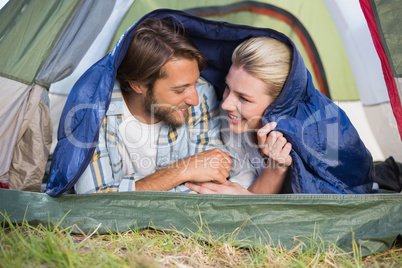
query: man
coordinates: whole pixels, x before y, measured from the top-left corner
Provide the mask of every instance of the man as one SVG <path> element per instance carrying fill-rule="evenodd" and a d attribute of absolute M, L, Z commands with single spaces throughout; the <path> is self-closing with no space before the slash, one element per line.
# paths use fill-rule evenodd
<path fill-rule="evenodd" d="M 218 113 L 218 104 L 213 87 L 199 78 L 200 72 L 205 66 L 205 60 L 202 54 L 185 35 L 182 29 L 176 25 L 171 26 L 162 20 L 152 18 L 143 21 L 136 31 L 127 53 L 117 71 L 117 77 L 110 105 L 100 129 L 98 143 L 91 162 L 74 186 L 77 193 L 129 191 L 169 191 L 190 192 L 182 183 L 189 181 L 196 182 L 213 181 L 219 183 L 225 182 L 228 177 L 232 162 L 228 154 L 223 152 L 219 134 L 220 123 L 218 117 L 214 118 Z"/>

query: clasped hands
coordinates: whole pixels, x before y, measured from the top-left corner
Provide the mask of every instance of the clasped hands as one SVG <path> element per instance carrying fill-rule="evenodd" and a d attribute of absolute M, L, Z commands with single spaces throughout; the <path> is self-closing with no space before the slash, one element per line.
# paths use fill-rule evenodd
<path fill-rule="evenodd" d="M 281 132 L 273 131 L 277 127 L 277 122 L 272 122 L 265 125 L 265 126 L 258 130 L 257 135 L 257 140 L 260 152 L 263 157 L 269 157 L 266 165 L 273 169 L 279 168 L 286 169 L 291 165 L 292 161 L 290 154 L 292 146 L 286 139 Z M 231 167 L 227 165 L 228 163 L 232 163 L 232 159 L 223 158 L 227 163 L 220 168 L 224 170 L 219 172 L 216 170 L 210 173 L 216 175 L 218 174 L 222 176 L 215 176 L 208 181 L 191 180 L 185 183 L 185 186 L 201 194 L 251 194 L 253 193 L 243 187 L 239 184 L 227 180 L 228 177 L 222 178 L 230 171 Z M 218 148 L 213 150 L 219 150 Z M 215 178 L 219 177 L 219 179 Z"/>

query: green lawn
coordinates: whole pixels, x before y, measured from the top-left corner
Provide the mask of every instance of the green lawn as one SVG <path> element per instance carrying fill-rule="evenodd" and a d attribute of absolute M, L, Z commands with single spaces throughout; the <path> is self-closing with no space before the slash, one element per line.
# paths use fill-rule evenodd
<path fill-rule="evenodd" d="M 70 233 L 76 225 L 62 230 L 59 226 L 33 226 L 26 223 L 19 225 L 12 225 L 6 216 L 6 221 L 1 224 L 0 231 L 0 267 L 148 267 L 292 267 L 402 267 L 402 245 L 396 245 L 386 252 L 371 256 L 361 258 L 358 246 L 354 248 L 353 252 L 345 252 L 335 246 L 320 240 L 318 237 L 305 242 L 295 239 L 295 247 L 288 249 L 278 246 L 266 246 L 261 243 L 253 242 L 236 241 L 235 236 L 228 234 L 218 238 L 212 238 L 206 233 L 201 231 L 188 236 L 184 235 L 179 232 L 167 232 L 151 229 L 137 230 L 121 233 L 102 235 L 97 235 L 95 231 L 89 234 L 78 235 Z"/>

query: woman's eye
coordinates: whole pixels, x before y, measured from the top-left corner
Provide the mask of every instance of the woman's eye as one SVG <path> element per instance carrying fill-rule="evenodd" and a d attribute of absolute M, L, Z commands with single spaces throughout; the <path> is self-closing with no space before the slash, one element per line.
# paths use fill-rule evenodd
<path fill-rule="evenodd" d="M 250 101 L 242 96 L 240 96 L 241 101 L 247 102 L 251 102 Z"/>

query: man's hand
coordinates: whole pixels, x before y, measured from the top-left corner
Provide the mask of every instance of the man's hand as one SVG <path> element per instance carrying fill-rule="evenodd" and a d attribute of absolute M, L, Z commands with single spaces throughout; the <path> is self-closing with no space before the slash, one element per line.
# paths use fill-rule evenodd
<path fill-rule="evenodd" d="M 178 161 L 172 164 L 169 168 L 177 168 L 179 172 L 178 171 L 178 176 L 182 178 L 184 181 L 201 182 L 205 182 L 212 181 L 218 183 L 224 183 L 229 176 L 229 172 L 231 169 L 232 160 L 228 153 L 223 152 L 221 149 L 217 148 L 202 152 L 184 159 Z"/>
<path fill-rule="evenodd" d="M 232 161 L 228 154 L 219 149 L 215 148 L 216 149 L 209 150 L 178 161 L 165 168 L 158 171 L 137 181 L 136 182 L 136 191 L 167 191 L 187 181 L 202 182 L 206 182 L 211 181 L 219 183 L 224 183 L 229 176 Z"/>
<path fill-rule="evenodd" d="M 213 182 L 195 183 L 189 182 L 185 183 L 185 186 L 195 191 L 200 194 L 229 194 L 238 195 L 249 194 L 253 194 L 253 193 L 249 191 L 240 185 L 240 184 L 229 181 L 225 181 L 223 184 L 211 183 Z"/>

